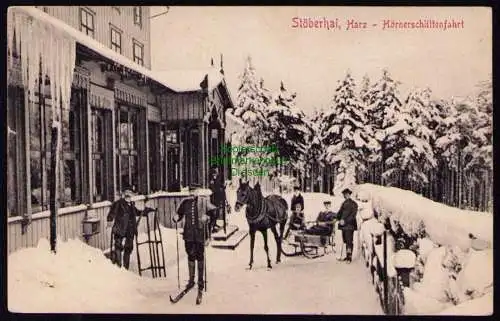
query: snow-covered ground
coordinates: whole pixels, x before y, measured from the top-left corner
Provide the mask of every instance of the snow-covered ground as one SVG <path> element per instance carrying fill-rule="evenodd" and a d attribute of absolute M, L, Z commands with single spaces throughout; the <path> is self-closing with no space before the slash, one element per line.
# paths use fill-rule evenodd
<path fill-rule="evenodd" d="M 175 230 L 162 228 L 167 264 L 167 278 L 154 279 L 149 277 L 140 277 L 133 271 L 137 269 L 135 250 L 131 257 L 131 270 L 127 271 L 110 264 L 101 251 L 76 240 L 59 243 L 57 255 L 50 254 L 48 240 L 42 240 L 36 248 L 21 249 L 8 257 L 8 308 L 14 312 L 74 312 L 119 313 L 191 313 L 300 314 L 382 314 L 378 299 L 370 284 L 370 277 L 360 260 L 348 265 L 337 261 L 333 254 L 313 260 L 302 257 L 282 257 L 282 263 L 275 265 L 276 247 L 272 235 L 268 236 L 273 269 L 267 270 L 262 237 L 257 235 L 254 254 L 254 270 L 246 270 L 249 258 L 249 238 L 247 237 L 235 251 L 207 248 L 207 260 L 208 282 L 203 304 L 195 307 L 195 290 L 175 305 L 170 304 L 167 296 L 177 290 L 177 276 Z M 316 218 L 315 208 L 322 208 L 322 200 L 330 196 L 319 194 L 304 194 L 307 218 Z M 181 238 L 180 241 L 180 277 L 181 287 L 187 282 L 187 263 Z M 230 222 L 247 229 L 243 211 L 231 214 Z M 147 246 L 142 246 L 141 257 L 143 265 L 147 265 Z M 234 192 L 228 196 L 234 206 Z M 334 201 L 334 207 L 341 205 Z"/>
<path fill-rule="evenodd" d="M 207 260 L 208 282 L 203 304 L 199 307 L 194 304 L 196 290 L 190 293 L 176 305 L 169 304 L 168 295 L 177 291 L 176 230 L 162 228 L 167 268 L 167 277 L 157 279 L 149 277 L 149 271 L 142 277 L 137 275 L 136 251 L 132 252 L 130 272 L 111 264 L 101 251 L 75 239 L 59 243 L 57 255 L 50 254 L 48 240 L 41 240 L 38 247 L 19 250 L 8 257 L 8 306 L 10 311 L 19 312 L 170 313 L 298 314 L 382 314 L 380 303 L 371 283 L 371 278 L 361 259 L 356 259 L 349 265 L 336 260 L 336 256 L 331 254 L 312 260 L 302 257 L 282 257 L 282 263 L 275 265 L 276 246 L 271 232 L 268 237 L 273 269 L 267 270 L 262 236 L 257 234 L 255 245 L 253 271 L 246 270 L 249 259 L 249 237 L 245 239 L 235 251 L 207 248 Z M 475 291 L 471 299 L 467 298 L 458 305 L 436 303 L 436 299 L 425 301 L 431 295 L 442 295 L 442 289 L 425 285 L 439 282 L 438 270 L 424 276 L 420 290 L 410 289 L 404 294 L 416 297 L 406 302 L 415 305 L 408 312 L 418 314 L 488 314 L 492 309 L 492 290 L 488 288 L 490 280 L 490 260 L 493 255 L 491 251 L 470 252 L 463 269 L 456 283 L 457 288 Z M 305 215 L 307 220 L 314 220 L 326 199 L 332 200 L 332 210 L 337 211 L 343 199 L 319 193 L 303 193 L 305 204 Z M 187 263 L 182 240 L 178 234 L 180 254 L 180 287 L 187 282 Z M 426 271 L 431 269 L 430 261 L 443 262 L 450 254 L 437 248 L 430 250 L 427 260 Z M 229 214 L 229 222 L 244 230 L 248 229 L 243 210 Z M 141 260 L 144 266 L 149 266 L 147 244 L 141 247 Z M 235 190 L 228 193 L 229 203 L 234 207 Z M 292 196 L 287 194 L 283 197 L 289 202 Z M 474 277 L 475 271 L 483 277 Z M 142 234 L 138 237 L 143 240 L 146 235 Z"/>

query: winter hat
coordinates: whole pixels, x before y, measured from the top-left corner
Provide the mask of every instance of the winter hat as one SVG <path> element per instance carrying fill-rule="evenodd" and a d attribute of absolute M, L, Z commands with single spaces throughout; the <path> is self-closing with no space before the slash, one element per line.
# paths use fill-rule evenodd
<path fill-rule="evenodd" d="M 343 190 L 342 193 L 343 194 L 352 194 L 352 191 L 349 189 L 347 188 Z"/>

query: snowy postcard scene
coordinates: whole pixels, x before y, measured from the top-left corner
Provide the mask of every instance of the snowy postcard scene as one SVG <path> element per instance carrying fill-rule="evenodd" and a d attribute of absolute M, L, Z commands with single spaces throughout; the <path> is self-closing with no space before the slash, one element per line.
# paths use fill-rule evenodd
<path fill-rule="evenodd" d="M 485 7 L 281 7 L 14 6 L 8 8 L 7 67 L 7 308 L 12 313 L 262 314 L 285 315 L 492 315 L 493 307 L 492 12 Z"/>

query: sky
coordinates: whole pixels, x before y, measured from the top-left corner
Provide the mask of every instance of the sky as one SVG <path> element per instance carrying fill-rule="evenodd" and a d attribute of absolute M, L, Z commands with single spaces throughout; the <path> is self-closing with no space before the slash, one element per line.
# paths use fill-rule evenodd
<path fill-rule="evenodd" d="M 183 7 L 171 6 L 169 12 L 151 20 L 151 53 L 153 70 L 203 69 L 209 67 L 211 59 L 219 66 L 222 53 L 226 80 L 234 101 L 236 101 L 238 88 L 247 56 L 251 56 L 257 75 L 264 79 L 264 85 L 271 90 L 279 90 L 281 80 L 287 89 L 297 93 L 297 105 L 307 114 L 316 108 L 327 108 L 340 81 L 349 69 L 359 85 L 364 74 L 368 75 L 373 82 L 380 78 L 383 68 L 387 68 L 393 77 L 402 83 L 400 90 L 403 96 L 413 87 L 430 87 L 436 97 L 447 98 L 471 94 L 479 81 L 491 79 L 492 67 L 492 51 L 491 8 L 482 7 L 270 7 Z M 453 20 L 459 24 L 463 21 L 463 28 L 443 30 L 437 29 L 382 29 L 384 20 L 413 21 L 432 19 L 436 21 Z M 292 28 L 294 17 L 338 21 L 341 29 L 310 28 Z M 367 23 L 367 28 L 347 29 L 350 20 Z M 165 7 L 151 7 L 151 15 L 165 11 Z"/>

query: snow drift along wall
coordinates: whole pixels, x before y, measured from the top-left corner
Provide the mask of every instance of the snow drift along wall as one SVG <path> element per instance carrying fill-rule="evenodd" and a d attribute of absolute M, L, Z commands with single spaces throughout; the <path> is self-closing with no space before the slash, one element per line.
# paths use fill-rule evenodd
<path fill-rule="evenodd" d="M 469 237 L 469 233 L 480 239 L 493 244 L 493 217 L 492 213 L 463 210 L 442 204 L 423 197 L 413 192 L 392 187 L 386 187 L 370 184 L 362 184 L 355 187 L 355 193 L 360 194 L 371 199 L 373 205 L 373 209 L 383 216 L 399 221 L 406 234 L 413 234 L 417 232 L 419 224 L 423 222 L 427 233 L 434 242 L 441 245 L 459 246 L 463 250 L 470 248 L 471 242 Z"/>

